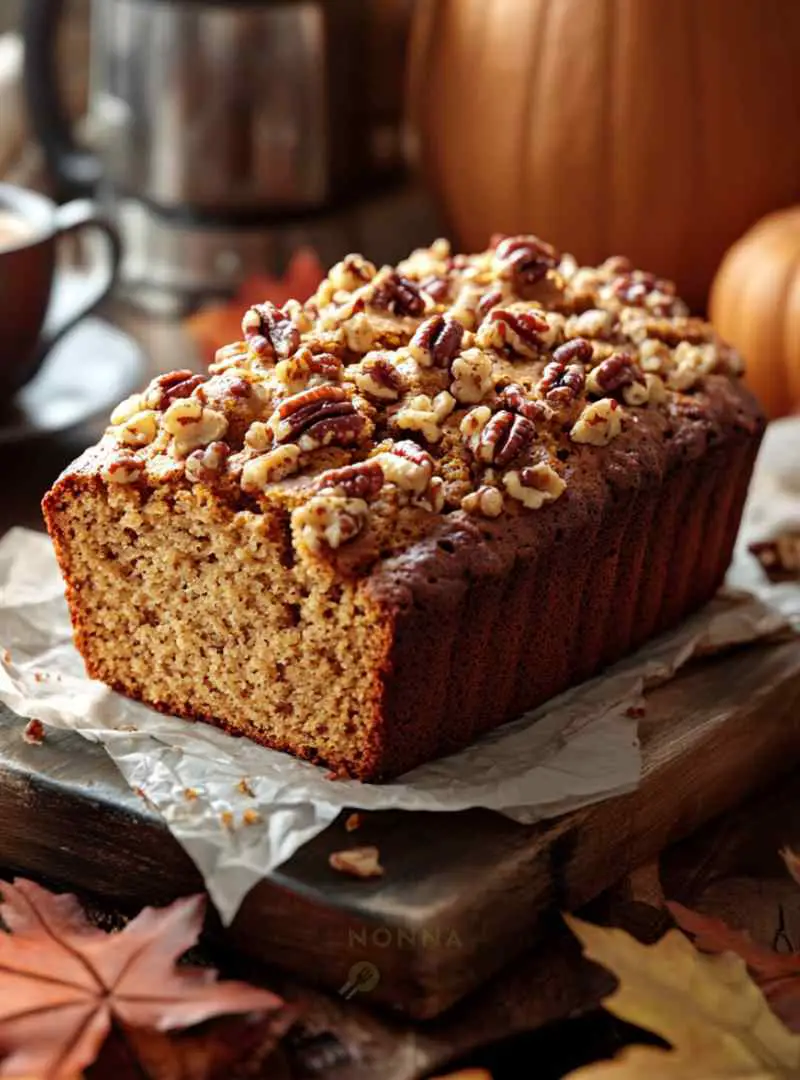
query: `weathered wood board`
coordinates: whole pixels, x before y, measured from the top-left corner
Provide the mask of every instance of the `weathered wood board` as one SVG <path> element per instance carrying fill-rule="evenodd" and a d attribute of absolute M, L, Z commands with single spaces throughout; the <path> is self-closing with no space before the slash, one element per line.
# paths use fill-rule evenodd
<path fill-rule="evenodd" d="M 327 854 L 354 843 L 341 818 L 252 891 L 229 933 L 231 941 L 248 953 L 336 990 L 347 985 L 353 965 L 365 960 L 379 980 L 364 997 L 421 1018 L 435 1016 L 487 978 L 534 939 L 548 911 L 579 906 L 668 845 L 800 763 L 800 644 L 793 641 L 741 651 L 691 665 L 677 679 L 651 693 L 641 729 L 646 774 L 638 791 L 537 826 L 523 827 L 485 810 L 446 814 L 377 813 L 365 816 L 357 842 L 378 844 L 387 875 L 381 880 L 357 881 L 329 870 Z M 130 792 L 101 748 L 66 733 L 49 732 L 43 746 L 29 746 L 22 740 L 22 720 L 0 713 L 0 865 L 135 906 L 163 902 L 201 887 L 197 871 L 157 817 Z"/>

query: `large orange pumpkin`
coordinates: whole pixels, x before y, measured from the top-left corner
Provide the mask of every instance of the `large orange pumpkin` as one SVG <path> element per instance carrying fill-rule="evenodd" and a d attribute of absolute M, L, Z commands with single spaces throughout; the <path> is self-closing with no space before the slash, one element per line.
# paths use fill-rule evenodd
<path fill-rule="evenodd" d="M 590 263 L 623 252 L 641 266 L 674 279 L 692 306 L 704 306 L 713 273 L 727 247 L 764 213 L 800 199 L 800 0 L 421 0 L 414 34 L 411 79 L 411 115 L 421 139 L 422 159 L 457 240 L 465 249 L 480 250 L 492 232 L 534 232 Z"/>
<path fill-rule="evenodd" d="M 745 234 L 727 253 L 714 280 L 710 302 L 710 316 L 718 332 L 739 350 L 746 362 L 746 379 L 772 418 L 800 409 L 800 205 L 767 216 Z"/>

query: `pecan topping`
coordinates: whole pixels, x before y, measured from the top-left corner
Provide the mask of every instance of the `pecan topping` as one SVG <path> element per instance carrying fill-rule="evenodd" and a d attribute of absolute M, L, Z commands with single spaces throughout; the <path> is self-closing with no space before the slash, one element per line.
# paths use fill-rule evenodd
<path fill-rule="evenodd" d="M 331 494 L 318 494 L 292 512 L 291 521 L 296 547 L 301 550 L 305 548 L 315 554 L 321 554 L 327 548 L 334 550 L 358 536 L 367 526 L 369 509 L 366 502 L 361 499 Z"/>
<path fill-rule="evenodd" d="M 359 413 L 346 393 L 340 386 L 324 385 L 294 395 L 283 401 L 268 422 L 278 443 L 296 442 L 301 450 L 310 450 L 327 445 L 349 446 L 358 443 L 364 434 L 368 423 L 367 418 Z"/>
<path fill-rule="evenodd" d="M 515 456 L 530 445 L 535 437 L 535 426 L 523 416 L 515 415 L 507 410 L 499 410 L 488 422 L 481 432 L 478 442 L 476 455 L 479 459 L 502 468 L 511 462 Z"/>
<path fill-rule="evenodd" d="M 275 369 L 275 378 L 291 393 L 296 393 L 310 385 L 328 382 L 334 383 L 339 381 L 342 369 L 342 364 L 339 358 L 328 352 L 313 353 L 307 347 L 301 347 L 291 356 L 279 362 Z"/>
<path fill-rule="evenodd" d="M 194 391 L 198 387 L 206 381 L 206 376 L 194 373 L 186 368 L 178 371 L 163 374 L 153 380 L 145 393 L 145 397 L 152 408 L 166 409 L 173 401 L 189 397 Z"/>
<path fill-rule="evenodd" d="M 396 272 L 391 272 L 377 287 L 370 302 L 372 307 L 388 310 L 399 316 L 419 316 L 424 312 L 425 304 L 417 284 L 404 277 Z"/>
<path fill-rule="evenodd" d="M 545 399 L 555 404 L 567 405 L 579 397 L 584 389 L 586 379 L 584 361 L 592 357 L 592 347 L 585 339 L 577 338 L 569 341 L 554 351 L 552 360 L 545 367 L 538 385 L 538 390 Z"/>
<path fill-rule="evenodd" d="M 354 380 L 359 390 L 368 397 L 379 400 L 394 401 L 398 400 L 406 385 L 405 380 L 402 374 L 384 353 L 376 352 L 365 357 L 355 375 Z"/>
<path fill-rule="evenodd" d="M 588 379 L 588 386 L 589 392 L 602 397 L 615 394 L 634 383 L 644 385 L 645 381 L 643 374 L 632 356 L 621 352 L 617 352 L 608 357 L 590 372 Z"/>
<path fill-rule="evenodd" d="M 434 302 L 439 303 L 445 302 L 449 294 L 450 288 L 450 281 L 446 278 L 432 275 L 420 281 L 420 289 L 428 295 Z"/>
<path fill-rule="evenodd" d="M 626 306 L 643 307 L 658 315 L 667 315 L 674 311 L 678 305 L 673 282 L 658 278 L 651 272 L 634 271 L 622 274 L 611 283 L 610 294 Z"/>
<path fill-rule="evenodd" d="M 128 454 L 121 453 L 114 456 L 102 470 L 101 475 L 105 481 L 124 485 L 134 483 L 142 477 L 145 467 L 145 463 Z"/>
<path fill-rule="evenodd" d="M 243 319 L 242 328 L 244 336 L 251 350 L 260 356 L 275 356 L 286 358 L 292 355 L 300 345 L 300 333 L 292 320 L 286 313 L 271 302 L 251 307 Z"/>
<path fill-rule="evenodd" d="M 532 285 L 544 277 L 549 269 L 553 269 L 558 265 L 559 257 L 554 247 L 531 235 L 508 237 L 498 243 L 494 253 L 499 276 L 514 279 L 522 285 Z"/>
<path fill-rule="evenodd" d="M 319 491 L 328 491 L 348 497 L 368 500 L 380 492 L 384 483 L 384 474 L 380 464 L 376 459 L 362 462 L 327 471 L 318 476 L 315 486 Z"/>
<path fill-rule="evenodd" d="M 210 483 L 217 479 L 222 468 L 230 453 L 230 448 L 226 442 L 216 441 L 205 448 L 198 449 L 189 454 L 186 460 L 185 469 L 187 478 L 194 482 Z"/>
<path fill-rule="evenodd" d="M 529 399 L 524 388 L 518 384 L 510 384 L 500 392 L 500 402 L 511 411 L 525 417 L 533 422 L 544 422 L 550 418 L 552 413 L 543 402 Z"/>
<path fill-rule="evenodd" d="M 504 298 L 502 290 L 496 288 L 490 290 L 484 294 L 479 301 L 477 307 L 478 313 L 482 319 L 489 313 L 492 308 L 501 303 Z"/>
<path fill-rule="evenodd" d="M 450 362 L 458 352 L 464 335 L 464 326 L 451 316 L 435 315 L 420 325 L 411 340 L 409 347 L 412 355 L 424 366 L 448 367 Z"/>
<path fill-rule="evenodd" d="M 487 317 L 487 321 L 497 324 L 495 330 L 503 343 L 513 344 L 513 340 L 509 340 L 509 331 L 532 351 L 536 352 L 541 343 L 541 335 L 548 333 L 550 327 L 546 318 L 534 311 L 526 311 L 514 312 L 502 309 L 493 309 Z"/>

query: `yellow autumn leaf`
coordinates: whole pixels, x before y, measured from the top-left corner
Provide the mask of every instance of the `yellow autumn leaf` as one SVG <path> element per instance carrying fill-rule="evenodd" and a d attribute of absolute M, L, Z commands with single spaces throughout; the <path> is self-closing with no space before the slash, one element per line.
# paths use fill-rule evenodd
<path fill-rule="evenodd" d="M 644 945 L 621 929 L 599 927 L 565 915 L 568 924 L 584 946 L 584 956 L 608 968 L 620 983 L 602 1004 L 616 1016 L 656 1034 L 672 1045 L 670 1050 L 653 1047 L 628 1047 L 612 1061 L 599 1062 L 572 1072 L 566 1080 L 800 1080 L 800 1035 L 792 1034 L 770 1010 L 761 991 L 751 980 L 741 959 L 730 953 L 717 956 L 701 955 L 681 932 L 673 929 L 653 945 Z"/>

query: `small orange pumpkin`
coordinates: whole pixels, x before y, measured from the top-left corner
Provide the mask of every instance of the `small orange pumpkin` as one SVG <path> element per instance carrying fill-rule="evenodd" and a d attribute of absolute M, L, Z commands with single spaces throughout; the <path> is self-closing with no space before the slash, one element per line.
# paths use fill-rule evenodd
<path fill-rule="evenodd" d="M 746 361 L 746 379 L 771 418 L 787 414 L 800 408 L 800 205 L 765 216 L 731 247 L 723 259 L 712 285 L 709 309 L 711 320 L 721 336 L 737 348 Z"/>

